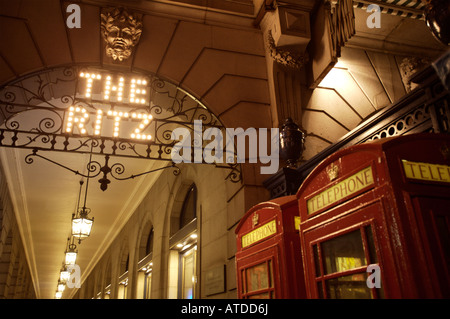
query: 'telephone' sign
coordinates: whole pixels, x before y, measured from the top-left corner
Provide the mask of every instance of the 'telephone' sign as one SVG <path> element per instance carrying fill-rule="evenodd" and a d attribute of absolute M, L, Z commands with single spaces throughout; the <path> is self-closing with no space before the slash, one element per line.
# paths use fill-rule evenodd
<path fill-rule="evenodd" d="M 252 244 L 270 236 L 276 233 L 277 232 L 276 225 L 276 220 L 271 220 L 273 221 L 269 222 L 242 236 L 242 247 L 244 248 L 251 245 Z"/>
<path fill-rule="evenodd" d="M 308 214 L 311 214 L 331 205 L 336 202 L 342 199 L 350 196 L 361 190 L 374 183 L 374 180 L 371 165 L 361 170 L 347 178 L 336 184 L 326 189 L 308 200 L 307 201 L 307 206 Z"/>
<path fill-rule="evenodd" d="M 441 182 L 450 183 L 450 166 L 446 165 L 432 164 L 429 163 L 413 162 L 405 160 L 402 160 L 404 170 L 406 178 L 425 181 Z"/>

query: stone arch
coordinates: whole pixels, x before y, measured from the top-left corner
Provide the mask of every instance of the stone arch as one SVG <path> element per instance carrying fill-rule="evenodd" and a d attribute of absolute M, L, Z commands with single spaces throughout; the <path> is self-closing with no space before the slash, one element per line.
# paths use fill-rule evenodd
<path fill-rule="evenodd" d="M 188 191 L 195 183 L 193 179 L 184 179 L 180 181 L 180 184 L 173 199 L 173 204 L 172 209 L 170 213 L 170 236 L 176 233 L 180 228 L 179 222 L 180 216 L 185 198 Z"/>
<path fill-rule="evenodd" d="M 128 272 L 129 262 L 129 257 L 130 253 L 129 244 L 128 238 L 125 238 L 122 243 L 120 252 L 119 257 L 119 274 L 117 275 L 122 276 L 127 270 Z"/>
<path fill-rule="evenodd" d="M 153 249 L 153 247 L 149 247 L 150 245 L 153 246 L 154 238 L 154 231 L 153 224 L 149 219 L 141 229 L 140 231 L 140 235 L 138 238 L 138 244 L 137 248 L 138 252 L 137 254 L 138 258 L 138 262 L 143 258 L 149 254 Z"/>

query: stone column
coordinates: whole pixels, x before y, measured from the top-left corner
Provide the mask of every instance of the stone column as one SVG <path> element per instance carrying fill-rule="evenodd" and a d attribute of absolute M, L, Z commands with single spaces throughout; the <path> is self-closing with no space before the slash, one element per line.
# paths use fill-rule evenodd
<path fill-rule="evenodd" d="M 310 40 L 310 13 L 315 1 L 286 1 L 284 2 L 273 2 L 272 10 L 267 10 L 263 16 L 259 25 L 263 33 L 265 44 L 269 86 L 271 99 L 271 103 L 273 118 L 273 127 L 279 127 L 286 118 L 290 117 L 297 123 L 301 123 L 302 114 L 301 95 L 301 82 L 305 75 L 303 68 L 309 59 L 306 48 Z"/>

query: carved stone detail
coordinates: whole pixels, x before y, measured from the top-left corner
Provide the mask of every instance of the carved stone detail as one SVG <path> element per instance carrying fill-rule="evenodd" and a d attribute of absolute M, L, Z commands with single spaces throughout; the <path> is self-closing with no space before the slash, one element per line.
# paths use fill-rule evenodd
<path fill-rule="evenodd" d="M 428 65 L 431 61 L 427 59 L 415 57 L 406 57 L 402 59 L 402 60 L 399 66 L 401 71 L 401 77 L 405 87 L 406 91 L 409 92 L 415 88 L 418 85 L 412 82 L 411 82 L 410 78 L 419 70 Z"/>
<path fill-rule="evenodd" d="M 291 49 L 276 47 L 274 40 L 272 36 L 271 30 L 269 30 L 267 38 L 267 47 L 270 53 L 270 56 L 278 63 L 284 66 L 295 69 L 300 69 L 303 65 L 309 61 L 309 57 L 307 53 L 297 52 L 293 48 Z"/>
<path fill-rule="evenodd" d="M 331 39 L 333 47 L 334 57 L 341 57 L 341 49 L 345 44 L 356 32 L 354 11 L 353 4 L 353 0 L 326 0 L 325 3 L 326 7 L 329 12 L 327 16 L 329 20 L 330 30 L 331 35 Z"/>
<path fill-rule="evenodd" d="M 101 33 L 106 43 L 106 55 L 114 60 L 122 61 L 130 57 L 133 49 L 139 41 L 142 31 L 142 23 L 140 18 L 135 13 L 131 13 L 123 8 L 103 8 L 101 15 Z"/>

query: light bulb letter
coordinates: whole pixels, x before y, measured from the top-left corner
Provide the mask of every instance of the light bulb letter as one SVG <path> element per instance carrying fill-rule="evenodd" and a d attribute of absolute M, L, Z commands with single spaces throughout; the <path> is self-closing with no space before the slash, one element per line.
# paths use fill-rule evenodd
<path fill-rule="evenodd" d="M 80 134 L 85 134 L 87 133 L 85 125 L 89 118 L 89 113 L 83 107 L 79 106 L 71 106 L 66 114 L 68 114 L 65 128 L 65 132 L 68 133 L 74 133 L 75 129 L 77 129 Z"/>

